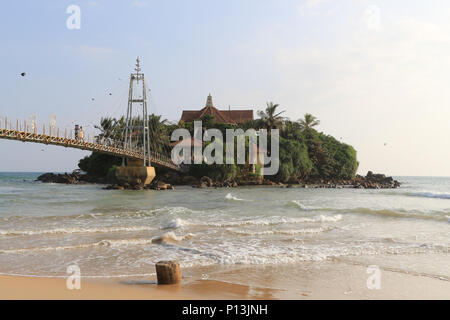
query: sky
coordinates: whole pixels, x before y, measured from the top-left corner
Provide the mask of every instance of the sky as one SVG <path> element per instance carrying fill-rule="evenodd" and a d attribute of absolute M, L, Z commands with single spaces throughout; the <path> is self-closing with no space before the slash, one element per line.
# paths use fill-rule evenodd
<path fill-rule="evenodd" d="M 35 115 L 39 124 L 49 123 L 52 116 L 56 118 L 57 126 L 69 128 L 80 123 L 90 135 L 102 116 L 119 117 L 125 113 L 129 76 L 138 55 L 150 88 L 149 111 L 176 122 L 184 109 L 199 109 L 204 106 L 207 95 L 211 93 L 215 105 L 222 108 L 263 110 L 268 101 L 276 102 L 289 118 L 296 121 L 306 113 L 314 114 L 321 122 L 319 130 L 355 147 L 360 164 L 358 172 L 364 174 L 369 170 L 391 175 L 450 176 L 450 1 L 284 0 L 203 0 L 178 1 L 124 0 L 67 1 L 61 0 L 19 0 L 4 2 L 0 11 L 0 122 L 6 116 L 15 123 L 15 119 L 25 120 Z M 70 171 L 77 168 L 78 160 L 90 153 L 72 149 L 13 141 L 0 140 L 0 171 Z M 80 6 L 80 29 L 68 29 L 69 5 Z"/>

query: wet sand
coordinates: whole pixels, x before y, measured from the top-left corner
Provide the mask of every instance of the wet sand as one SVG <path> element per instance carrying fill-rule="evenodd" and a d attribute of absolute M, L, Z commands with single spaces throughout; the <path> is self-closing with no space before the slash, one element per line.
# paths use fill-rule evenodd
<path fill-rule="evenodd" d="M 439 279 L 427 276 L 386 270 L 381 270 L 381 288 L 369 290 L 366 284 L 369 275 L 366 273 L 367 267 L 338 262 L 328 262 L 324 263 L 310 263 L 281 266 L 268 266 L 262 267 L 248 266 L 227 268 L 222 266 L 206 267 L 199 271 L 209 275 L 210 279 L 205 280 L 192 276 L 184 277 L 182 285 L 157 285 L 155 278 L 141 279 L 114 279 L 104 280 L 94 279 L 82 280 L 80 290 L 67 290 L 65 278 L 47 278 L 12 276 L 0 276 L 0 299 L 165 299 L 216 299 L 220 300 L 239 299 L 450 299 L 450 282 L 446 279 Z M 267 286 L 257 286 L 245 283 L 254 283 L 255 279 L 264 280 Z M 186 274 L 193 273 L 187 270 Z"/>

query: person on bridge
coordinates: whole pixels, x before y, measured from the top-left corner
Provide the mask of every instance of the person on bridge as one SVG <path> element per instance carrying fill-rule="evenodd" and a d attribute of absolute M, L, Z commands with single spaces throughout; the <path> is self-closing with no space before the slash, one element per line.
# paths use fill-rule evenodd
<path fill-rule="evenodd" d="M 84 131 L 82 125 L 80 128 L 79 135 L 79 139 L 82 141 L 84 141 Z"/>
<path fill-rule="evenodd" d="M 77 124 L 76 123 L 74 132 L 75 136 L 75 140 L 78 140 L 79 138 L 79 125 Z"/>

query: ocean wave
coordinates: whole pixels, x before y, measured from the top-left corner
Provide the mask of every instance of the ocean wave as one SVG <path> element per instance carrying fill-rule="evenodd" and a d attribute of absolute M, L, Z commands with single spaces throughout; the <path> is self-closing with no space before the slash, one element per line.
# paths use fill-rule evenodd
<path fill-rule="evenodd" d="M 252 200 L 248 200 L 242 199 L 232 195 L 233 194 L 229 193 L 225 196 L 225 199 L 229 200 L 238 201 L 250 201 Z"/>
<path fill-rule="evenodd" d="M 151 217 L 162 214 L 196 214 L 203 213 L 203 211 L 198 211 L 183 207 L 161 207 L 163 208 L 132 210 L 123 208 L 97 209 L 90 211 L 92 212 L 70 215 L 59 215 L 37 216 L 20 216 L 18 215 L 5 217 L 1 217 L 0 221 L 29 221 L 27 220 L 36 221 L 60 221 L 73 220 L 96 219 L 103 217 L 110 218 L 140 218 Z"/>
<path fill-rule="evenodd" d="M 287 206 L 293 206 L 301 209 L 302 210 L 308 211 L 319 210 L 331 210 L 333 209 L 325 208 L 321 208 L 317 207 L 309 206 L 303 204 L 298 200 L 293 200 L 289 202 L 288 201 Z"/>
<path fill-rule="evenodd" d="M 429 253 L 431 249 L 429 248 L 411 247 L 409 248 L 394 247 L 390 248 L 365 248 L 360 250 L 356 249 L 351 249 L 339 248 L 329 250 L 325 249 L 321 250 L 314 250 L 284 251 L 280 252 L 279 250 L 267 248 L 266 250 L 261 250 L 257 253 L 247 252 L 244 251 L 239 253 L 221 255 L 215 259 L 220 264 L 230 265 L 228 264 L 273 265 L 287 264 L 308 261 L 324 261 L 340 257 L 367 255 L 383 255 L 414 254 Z M 435 249 L 436 252 L 443 252 L 439 249 Z"/>
<path fill-rule="evenodd" d="M 207 256 L 215 261 L 219 264 L 237 264 L 276 265 L 294 263 L 305 261 L 323 261 L 341 257 L 371 255 L 388 255 L 411 254 L 448 253 L 448 246 L 443 246 L 419 244 L 404 244 L 392 245 L 368 243 L 353 246 L 331 247 L 327 245 L 317 246 L 302 245 L 281 247 L 276 246 L 270 247 L 255 247 L 245 248 L 241 247 L 223 252 L 217 253 L 213 250 L 209 251 Z M 202 256 L 206 256 L 206 252 L 202 252 Z"/>
<path fill-rule="evenodd" d="M 180 228 L 186 226 L 199 226 L 222 227 L 242 226 L 249 225 L 254 225 L 265 226 L 282 224 L 289 223 L 303 223 L 332 222 L 336 222 L 342 220 L 342 214 L 338 214 L 336 215 L 319 215 L 311 217 L 301 217 L 297 218 L 277 216 L 264 218 L 248 219 L 242 220 L 220 221 L 209 221 L 211 222 L 189 220 L 178 218 L 170 221 L 162 226 L 161 227 L 162 230 L 169 229 L 175 229 Z"/>
<path fill-rule="evenodd" d="M 399 190 L 397 191 L 384 191 L 380 194 L 397 196 L 420 197 L 427 198 L 446 199 L 450 199 L 450 194 L 449 192 L 429 191 L 428 190 L 414 191 Z"/>
<path fill-rule="evenodd" d="M 144 245 L 153 243 L 153 239 L 111 239 L 107 240 L 102 240 L 97 242 L 81 244 L 65 246 L 49 247 L 38 247 L 26 248 L 8 249 L 0 250 L 0 253 L 7 254 L 18 254 L 31 252 L 54 251 L 70 250 L 79 249 L 84 249 L 96 247 L 120 247 L 132 245 Z"/>
<path fill-rule="evenodd" d="M 402 208 L 384 209 L 378 209 L 362 207 L 350 208 L 331 208 L 321 207 L 307 206 L 303 204 L 297 200 L 293 200 L 287 203 L 288 206 L 294 206 L 298 208 L 303 211 L 325 212 L 330 211 L 343 214 L 343 213 L 370 214 L 389 217 L 410 218 L 433 220 L 440 221 L 447 220 L 446 216 L 448 216 L 449 210 L 441 211 L 433 211 L 425 212 L 418 210 L 407 210 Z"/>
<path fill-rule="evenodd" d="M 62 234 L 85 233 L 98 233 L 121 232 L 131 232 L 146 231 L 157 230 L 153 227 L 143 226 L 129 226 L 127 227 L 115 227 L 93 228 L 60 228 L 41 230 L 0 230 L 0 236 L 6 236 L 29 235 L 56 234 Z"/>
<path fill-rule="evenodd" d="M 338 214 L 336 215 L 320 215 L 313 217 L 301 217 L 297 218 L 277 216 L 273 217 L 262 218 L 242 220 L 226 221 L 209 222 L 205 222 L 191 223 L 192 224 L 209 226 L 220 227 L 227 227 L 249 225 L 254 225 L 265 226 L 281 224 L 290 223 L 305 223 L 309 222 L 313 223 L 322 222 L 336 222 L 342 220 L 342 214 Z"/>
<path fill-rule="evenodd" d="M 316 234 L 331 230 L 333 228 L 328 228 L 321 227 L 317 228 L 306 228 L 302 229 L 284 230 L 273 230 L 257 231 L 243 230 L 227 229 L 228 232 L 236 234 L 253 236 L 262 235 L 269 235 L 278 234 L 287 235 L 308 234 Z"/>
<path fill-rule="evenodd" d="M 450 193 L 438 192 L 412 192 L 408 193 L 405 193 L 405 195 L 413 197 L 422 197 L 429 198 L 446 199 L 450 199 Z"/>
<path fill-rule="evenodd" d="M 345 209 L 338 211 L 343 211 L 351 213 L 359 213 L 377 215 L 381 216 L 394 217 L 409 218 L 422 219 L 429 220 L 442 221 L 446 220 L 445 215 L 446 212 L 439 211 L 428 213 L 428 214 L 416 211 L 410 211 L 399 209 L 374 209 L 368 208 L 361 207 L 357 208 L 347 210 Z"/>
<path fill-rule="evenodd" d="M 196 236 L 195 234 L 191 233 L 189 233 L 185 235 L 177 235 L 173 232 L 166 232 L 168 233 L 164 233 L 163 235 L 152 238 L 152 243 L 169 243 L 173 241 L 180 242 L 184 240 L 186 240 L 191 239 L 191 238 Z"/>
<path fill-rule="evenodd" d="M 170 221 L 161 227 L 161 229 L 176 229 L 190 224 L 189 222 L 180 218 L 176 218 L 176 219 Z"/>

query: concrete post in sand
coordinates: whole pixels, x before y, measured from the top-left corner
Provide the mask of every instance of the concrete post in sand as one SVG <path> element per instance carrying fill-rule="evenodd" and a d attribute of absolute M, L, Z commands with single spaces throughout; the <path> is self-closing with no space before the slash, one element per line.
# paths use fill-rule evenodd
<path fill-rule="evenodd" d="M 155 267 L 156 267 L 157 278 L 158 284 L 176 284 L 181 283 L 182 277 L 182 276 L 179 264 L 177 261 L 161 261 L 156 263 Z"/>

